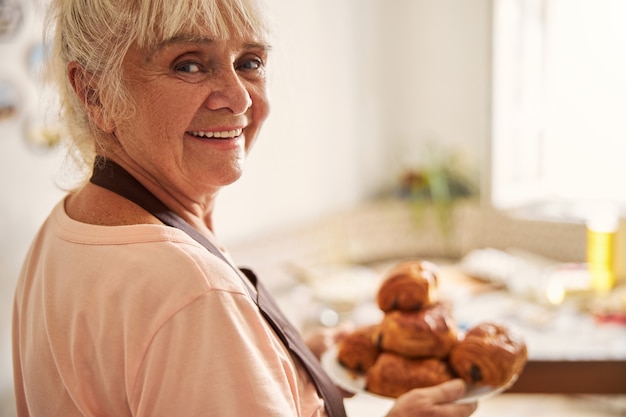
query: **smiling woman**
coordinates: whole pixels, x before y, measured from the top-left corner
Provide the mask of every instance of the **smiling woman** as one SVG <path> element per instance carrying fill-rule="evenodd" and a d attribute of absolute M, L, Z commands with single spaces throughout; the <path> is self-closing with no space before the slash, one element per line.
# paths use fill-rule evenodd
<path fill-rule="evenodd" d="M 53 57 L 69 138 L 92 178 L 59 201 L 29 251 L 16 288 L 13 345 L 18 416 L 57 415 L 202 415 L 208 410 L 219 415 L 345 415 L 338 390 L 331 385 L 323 389 L 314 376 L 315 367 L 292 356 L 257 306 L 254 281 L 229 264 L 226 253 L 213 234 L 212 216 L 216 191 L 240 177 L 246 155 L 268 114 L 266 76 L 269 42 L 262 6 L 255 1 L 123 1 L 95 2 L 52 0 L 47 22 L 53 30 Z"/>

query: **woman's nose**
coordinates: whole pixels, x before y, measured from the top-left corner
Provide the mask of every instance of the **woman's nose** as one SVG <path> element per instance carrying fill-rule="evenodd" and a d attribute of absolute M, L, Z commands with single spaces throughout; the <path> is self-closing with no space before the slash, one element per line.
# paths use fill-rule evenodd
<path fill-rule="evenodd" d="M 211 90 L 205 104 L 210 110 L 228 109 L 234 114 L 243 114 L 251 107 L 252 103 L 251 97 L 246 85 L 239 76 L 234 68 L 218 71 L 212 79 L 211 86 Z"/>

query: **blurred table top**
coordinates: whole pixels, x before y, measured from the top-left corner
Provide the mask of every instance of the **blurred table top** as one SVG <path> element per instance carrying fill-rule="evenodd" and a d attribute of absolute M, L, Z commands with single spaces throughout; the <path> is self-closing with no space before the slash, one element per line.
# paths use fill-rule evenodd
<path fill-rule="evenodd" d="M 545 300 L 531 299 L 514 294 L 503 288 L 497 288 L 466 276 L 452 265 L 443 270 L 442 291 L 450 300 L 461 327 L 469 328 L 482 321 L 491 320 L 502 321 L 521 332 L 528 346 L 529 360 L 518 380 L 507 392 L 512 393 L 608 394 L 626 394 L 626 325 L 619 321 L 601 321 L 588 310 L 587 296 L 581 297 L 572 296 L 559 305 L 553 305 Z"/>

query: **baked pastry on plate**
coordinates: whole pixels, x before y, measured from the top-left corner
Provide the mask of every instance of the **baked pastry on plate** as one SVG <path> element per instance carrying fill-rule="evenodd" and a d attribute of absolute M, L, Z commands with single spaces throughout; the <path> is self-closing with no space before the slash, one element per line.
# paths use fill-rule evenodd
<path fill-rule="evenodd" d="M 382 281 L 377 293 L 377 303 L 380 309 L 384 312 L 388 312 L 393 310 L 412 311 L 416 311 L 436 301 L 436 292 L 438 284 L 437 271 L 437 267 L 430 262 L 418 260 L 407 260 L 398 264 L 384 274 Z"/>
<path fill-rule="evenodd" d="M 453 378 L 452 374 L 447 363 L 442 360 L 434 358 L 412 359 L 388 352 L 381 353 L 376 362 L 366 374 L 366 390 L 374 394 L 392 398 L 396 398 L 405 393 L 415 388 L 421 388 L 436 385 L 444 382 Z"/>
<path fill-rule="evenodd" d="M 527 347 L 521 336 L 505 325 L 492 322 L 483 322 L 468 331 L 464 337 L 450 352 L 449 362 L 455 374 L 470 384 L 479 384 L 493 386 L 500 386 L 509 383 L 515 377 L 521 373 L 527 361 Z"/>

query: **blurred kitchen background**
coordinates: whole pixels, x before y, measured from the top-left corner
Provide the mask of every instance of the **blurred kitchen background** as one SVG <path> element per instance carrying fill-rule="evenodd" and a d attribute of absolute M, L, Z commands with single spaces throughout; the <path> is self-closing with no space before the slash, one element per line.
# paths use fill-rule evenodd
<path fill-rule="evenodd" d="M 371 301 L 382 270 L 402 258 L 423 258 L 442 266 L 442 292 L 457 308 L 462 327 L 484 319 L 504 320 L 524 331 L 532 359 L 626 361 L 625 221 L 626 213 L 626 40 L 626 2 L 617 0 L 270 0 L 276 36 L 271 64 L 272 114 L 252 153 L 242 180 L 223 191 L 215 222 L 218 236 L 230 247 L 238 263 L 258 269 L 302 331 L 317 324 L 331 326 L 345 319 L 361 324 L 378 318 Z M 41 41 L 43 0 L 0 0 L 0 261 L 0 416 L 12 416 L 12 386 L 10 332 L 13 289 L 24 253 L 45 216 L 73 182 L 65 170 L 52 96 L 41 84 L 41 64 L 47 48 Z M 626 384 L 599 392 L 505 394 L 485 402 L 477 416 L 506 415 L 600 416 L 626 415 Z M 587 267 L 588 227 L 599 214 L 608 228 L 600 231 L 612 239 L 614 283 L 599 293 L 593 291 Z"/>

